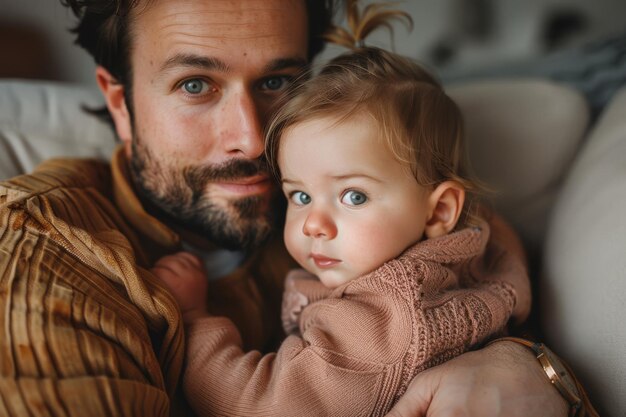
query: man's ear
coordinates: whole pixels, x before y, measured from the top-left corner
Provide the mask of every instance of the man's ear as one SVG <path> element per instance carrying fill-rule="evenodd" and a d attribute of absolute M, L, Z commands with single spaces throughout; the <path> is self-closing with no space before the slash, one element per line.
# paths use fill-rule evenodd
<path fill-rule="evenodd" d="M 461 184 L 455 181 L 445 181 L 437 186 L 431 193 L 428 199 L 429 216 L 426 223 L 425 232 L 427 238 L 433 238 L 445 235 L 454 229 L 460 217 L 464 203 L 465 197 L 465 191 Z"/>
<path fill-rule="evenodd" d="M 124 92 L 124 86 L 121 84 L 110 74 L 108 70 L 101 66 L 97 66 L 96 71 L 96 81 L 105 99 L 108 110 L 114 122 L 116 131 L 119 137 L 123 142 L 127 152 L 129 154 L 132 137 L 132 126 L 130 114 L 128 110 Z"/>

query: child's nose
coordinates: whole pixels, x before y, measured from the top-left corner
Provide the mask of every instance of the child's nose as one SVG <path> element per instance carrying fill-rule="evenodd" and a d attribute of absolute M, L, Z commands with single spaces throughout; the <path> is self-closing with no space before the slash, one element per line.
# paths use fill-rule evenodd
<path fill-rule="evenodd" d="M 303 226 L 303 232 L 306 236 L 316 238 L 321 238 L 329 240 L 335 238 L 337 234 L 337 228 L 334 222 L 330 216 L 319 211 L 312 211 L 307 217 Z"/>

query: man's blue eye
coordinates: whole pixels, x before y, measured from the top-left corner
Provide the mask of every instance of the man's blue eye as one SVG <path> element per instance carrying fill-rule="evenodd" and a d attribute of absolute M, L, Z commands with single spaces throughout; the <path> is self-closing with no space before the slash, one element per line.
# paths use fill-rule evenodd
<path fill-rule="evenodd" d="M 292 193 L 290 197 L 291 201 L 297 205 L 306 205 L 310 203 L 311 201 L 311 197 L 307 194 L 303 192 L 299 191 L 295 191 L 297 192 Z"/>
<path fill-rule="evenodd" d="M 364 204 L 368 200 L 367 196 L 363 193 L 358 191 L 350 190 L 343 195 L 341 200 L 343 204 L 351 205 L 352 206 L 356 206 Z"/>
<path fill-rule="evenodd" d="M 282 76 L 278 77 L 275 77 L 269 78 L 265 80 L 262 87 L 267 90 L 273 91 L 277 91 L 282 89 L 288 84 L 288 80 L 286 76 Z"/>
<path fill-rule="evenodd" d="M 182 86 L 186 93 L 194 95 L 202 94 L 201 93 L 208 88 L 206 81 L 199 79 L 191 79 L 184 82 Z"/>

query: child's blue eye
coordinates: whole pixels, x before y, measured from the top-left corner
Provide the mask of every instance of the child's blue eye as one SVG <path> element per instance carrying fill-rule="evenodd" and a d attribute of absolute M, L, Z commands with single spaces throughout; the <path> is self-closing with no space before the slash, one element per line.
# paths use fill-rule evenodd
<path fill-rule="evenodd" d="M 292 193 L 290 197 L 291 201 L 297 205 L 306 205 L 310 203 L 311 201 L 311 197 L 307 194 L 301 191 L 296 191 Z"/>
<path fill-rule="evenodd" d="M 364 193 L 358 191 L 350 190 L 342 195 L 341 203 L 356 206 L 364 204 L 368 199 Z"/>

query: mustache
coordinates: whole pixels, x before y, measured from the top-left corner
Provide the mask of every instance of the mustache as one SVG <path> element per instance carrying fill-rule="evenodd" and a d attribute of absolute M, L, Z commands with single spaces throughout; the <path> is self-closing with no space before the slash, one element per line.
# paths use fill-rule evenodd
<path fill-rule="evenodd" d="M 221 164 L 217 165 L 189 166 L 183 170 L 183 176 L 187 185 L 195 192 L 201 192 L 207 183 L 212 182 L 226 181 L 263 174 L 268 174 L 269 170 L 267 161 L 263 158 L 254 160 L 240 159 L 232 159 Z"/>

